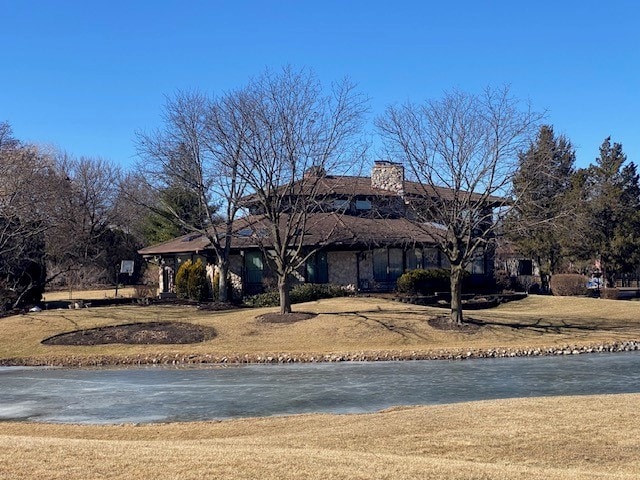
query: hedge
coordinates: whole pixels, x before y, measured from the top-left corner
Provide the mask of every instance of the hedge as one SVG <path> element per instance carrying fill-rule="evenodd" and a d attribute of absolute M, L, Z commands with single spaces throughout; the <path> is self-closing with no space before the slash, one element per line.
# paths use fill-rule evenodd
<path fill-rule="evenodd" d="M 319 300 L 325 298 L 331 298 L 348 296 L 350 292 L 339 285 L 325 284 L 314 284 L 306 283 L 293 286 L 290 292 L 290 300 L 292 304 Z M 278 306 L 280 301 L 279 294 L 277 291 L 270 291 L 249 297 L 245 300 L 245 304 L 255 307 L 267 307 Z"/>
<path fill-rule="evenodd" d="M 553 295 L 560 296 L 583 296 L 588 294 L 588 290 L 587 286 L 588 280 L 587 276 L 576 274 L 556 274 L 551 277 L 550 283 L 550 287 Z"/>
<path fill-rule="evenodd" d="M 400 293 L 415 294 L 430 295 L 438 291 L 450 291 L 450 271 L 443 269 L 417 269 L 406 272 L 397 279 L 397 291 Z"/>

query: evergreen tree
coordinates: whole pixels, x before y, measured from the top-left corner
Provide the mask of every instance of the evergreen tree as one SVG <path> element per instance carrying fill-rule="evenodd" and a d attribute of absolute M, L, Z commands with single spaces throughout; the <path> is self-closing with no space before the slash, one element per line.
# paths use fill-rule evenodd
<path fill-rule="evenodd" d="M 631 162 L 623 168 L 620 175 L 622 188 L 620 203 L 623 210 L 619 223 L 615 231 L 611 244 L 611 251 L 616 260 L 619 271 L 622 275 L 638 273 L 640 265 L 640 177 L 635 164 Z"/>
<path fill-rule="evenodd" d="M 563 240 L 566 236 L 570 210 L 567 204 L 567 196 L 570 189 L 575 160 L 575 152 L 571 143 L 564 135 L 556 136 L 552 126 L 542 125 L 535 141 L 528 150 L 519 156 L 519 169 L 514 179 L 514 189 L 518 207 L 506 223 L 507 236 L 515 243 L 522 254 L 537 260 L 540 266 L 542 275 L 550 275 L 558 271 L 562 261 Z"/>
<path fill-rule="evenodd" d="M 199 199 L 196 193 L 181 185 L 176 184 L 168 187 L 159 192 L 159 206 L 149 213 L 144 222 L 144 229 L 145 241 L 148 245 L 163 242 L 194 231 L 194 228 L 201 230 L 207 225 L 207 214 L 201 211 Z"/>
<path fill-rule="evenodd" d="M 640 185 L 636 165 L 632 162 L 625 165 L 627 159 L 619 143 L 612 143 L 609 136 L 600 147 L 600 154 L 595 163 L 586 170 L 585 192 L 584 196 L 588 201 L 586 225 L 588 229 L 586 233 L 582 255 L 599 260 L 603 275 L 609 285 L 613 285 L 617 274 L 633 272 L 637 267 L 640 255 L 640 237 L 637 232 L 640 227 L 639 211 L 640 207 Z"/>

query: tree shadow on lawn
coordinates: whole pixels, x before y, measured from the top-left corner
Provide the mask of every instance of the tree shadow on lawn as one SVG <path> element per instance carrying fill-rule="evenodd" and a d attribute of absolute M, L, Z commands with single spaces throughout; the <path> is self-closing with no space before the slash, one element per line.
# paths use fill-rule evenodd
<path fill-rule="evenodd" d="M 604 321 L 597 323 L 580 323 L 561 320 L 554 322 L 544 318 L 539 318 L 528 321 L 495 320 L 491 320 L 472 318 L 466 318 L 465 323 L 471 324 L 480 327 L 490 326 L 501 327 L 505 327 L 517 330 L 533 331 L 539 333 L 565 333 L 569 331 L 590 332 L 602 331 L 625 330 L 631 328 L 638 328 L 640 325 L 630 323 L 624 324 L 613 325 Z"/>
<path fill-rule="evenodd" d="M 422 321 L 426 320 L 434 328 L 441 330 L 463 333 L 475 333 L 480 331 L 485 327 L 503 327 L 521 331 L 529 331 L 541 334 L 551 333 L 558 334 L 572 332 L 595 332 L 620 331 L 633 329 L 640 331 L 640 322 L 622 321 L 615 323 L 606 320 L 586 322 L 579 322 L 566 319 L 551 319 L 542 317 L 516 321 L 509 318 L 497 318 L 493 319 L 470 317 L 465 316 L 463 325 L 459 326 L 449 323 L 449 315 L 429 312 L 398 309 L 391 310 L 378 307 L 374 309 L 352 311 L 322 312 L 323 315 L 354 316 L 359 318 L 366 322 L 371 322 L 381 326 L 387 330 L 405 337 L 414 336 L 421 339 L 428 339 L 423 335 L 408 326 L 398 326 L 392 318 L 382 319 L 372 318 L 369 314 L 387 315 L 391 317 L 399 317 L 403 319 L 417 318 Z"/>
<path fill-rule="evenodd" d="M 325 312 L 322 314 L 341 316 L 352 316 L 358 318 L 357 323 L 365 325 L 372 323 L 392 333 L 397 334 L 406 339 L 413 337 L 425 340 L 429 339 L 420 333 L 415 329 L 405 325 L 398 325 L 392 318 L 380 319 L 365 315 L 370 313 L 389 315 L 398 315 L 405 320 L 410 316 L 420 316 L 419 320 L 424 320 L 424 314 L 421 312 L 414 312 L 403 310 L 384 310 L 380 308 L 376 309 L 342 312 Z"/>

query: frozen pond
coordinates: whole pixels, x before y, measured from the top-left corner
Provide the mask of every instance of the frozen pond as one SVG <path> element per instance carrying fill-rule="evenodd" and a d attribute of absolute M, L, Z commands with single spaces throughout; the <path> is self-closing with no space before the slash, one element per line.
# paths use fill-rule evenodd
<path fill-rule="evenodd" d="M 489 359 L 457 361 L 425 361 L 303 364 L 289 365 L 253 365 L 232 367 L 99 369 L 91 370 L 8 367 L 0 368 L 0 420 L 24 420 L 71 423 L 107 423 L 189 421 L 318 412 L 345 413 L 370 412 L 398 405 L 421 405 L 516 397 L 640 392 L 640 352 L 532 358 Z"/>

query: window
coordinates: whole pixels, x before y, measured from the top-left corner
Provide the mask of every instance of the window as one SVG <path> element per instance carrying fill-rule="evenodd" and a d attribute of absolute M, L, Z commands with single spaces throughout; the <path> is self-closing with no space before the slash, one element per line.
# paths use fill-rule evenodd
<path fill-rule="evenodd" d="M 355 205 L 356 203 L 356 209 L 359 210 L 371 210 L 372 208 L 372 204 L 370 200 L 356 200 Z"/>
<path fill-rule="evenodd" d="M 533 264 L 532 260 L 519 260 L 518 265 L 518 274 L 521 275 L 533 275 Z"/>
<path fill-rule="evenodd" d="M 262 282 L 264 265 L 263 264 L 263 260 L 261 252 L 247 252 L 245 255 L 245 262 L 246 280 L 247 284 L 259 284 Z"/>
<path fill-rule="evenodd" d="M 339 211 L 343 211 L 348 209 L 350 204 L 349 200 L 343 199 L 335 199 L 334 201 L 333 199 L 331 206 L 333 210 Z"/>
<path fill-rule="evenodd" d="M 374 279 L 379 282 L 393 282 L 402 274 L 404 269 L 403 260 L 403 250 L 396 248 L 391 248 L 387 249 L 375 249 L 373 252 L 373 259 Z"/>
<path fill-rule="evenodd" d="M 328 283 L 328 268 L 327 253 L 322 251 L 321 252 L 317 252 L 308 259 L 306 263 L 306 281 L 310 283 Z"/>
<path fill-rule="evenodd" d="M 388 250 L 389 254 L 389 265 L 388 269 L 389 275 L 389 281 L 395 281 L 402 275 L 404 271 L 403 254 L 403 250 L 396 248 L 391 248 Z"/>
<path fill-rule="evenodd" d="M 430 269 L 441 268 L 440 255 L 440 251 L 436 248 L 425 248 L 423 251 L 423 266 L 422 268 L 426 269 Z"/>
<path fill-rule="evenodd" d="M 406 269 L 409 270 L 421 269 L 423 264 L 423 260 L 422 249 L 418 248 L 414 248 L 416 249 L 411 249 L 407 250 L 406 255 Z"/>
<path fill-rule="evenodd" d="M 386 249 L 375 249 L 373 252 L 373 260 L 374 280 L 384 282 L 387 280 L 387 271 L 388 257 Z"/>
<path fill-rule="evenodd" d="M 484 255 L 480 255 L 473 259 L 472 263 L 471 264 L 471 273 L 474 274 L 484 274 L 485 272 L 485 268 Z"/>
<path fill-rule="evenodd" d="M 473 258 L 472 258 L 467 267 L 467 271 L 472 274 L 481 275 L 485 274 L 485 257 L 483 251 L 476 251 Z"/>

